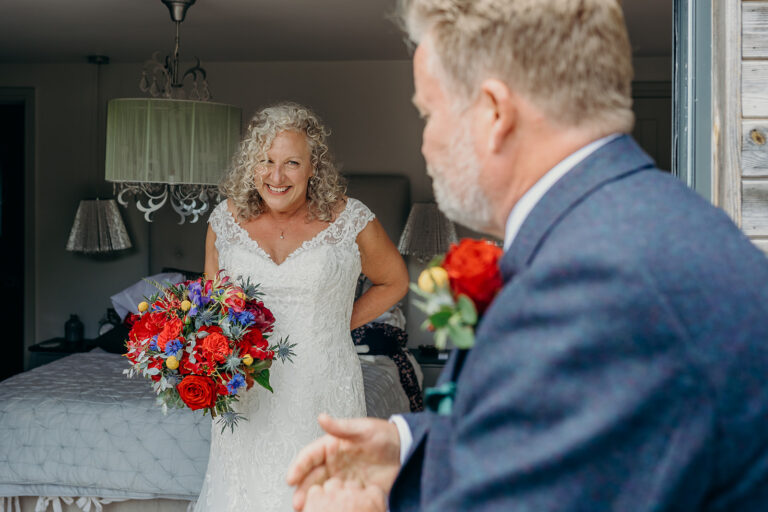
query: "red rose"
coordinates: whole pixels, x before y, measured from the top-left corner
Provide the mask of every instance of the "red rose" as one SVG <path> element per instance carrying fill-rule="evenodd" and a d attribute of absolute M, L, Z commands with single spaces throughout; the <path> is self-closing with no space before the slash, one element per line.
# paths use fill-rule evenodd
<path fill-rule="evenodd" d="M 490 242 L 467 239 L 462 239 L 458 245 L 453 244 L 446 255 L 442 265 L 448 274 L 451 288 L 455 295 L 463 294 L 468 296 L 474 302 L 479 314 L 483 313 L 500 289 L 502 285 L 502 279 L 498 264 L 503 250 Z"/>
<path fill-rule="evenodd" d="M 184 324 L 178 317 L 172 317 L 171 319 L 167 320 L 158 336 L 157 345 L 160 350 L 164 351 L 168 342 L 172 340 L 177 339 L 180 337 Z"/>
<path fill-rule="evenodd" d="M 194 375 L 190 375 L 185 377 L 177 386 L 177 390 L 183 402 L 192 410 L 196 410 L 204 408 L 214 408 L 216 399 L 216 385 L 211 378 Z"/>
<path fill-rule="evenodd" d="M 231 349 L 229 346 L 229 341 L 226 337 L 219 333 L 211 333 L 203 339 L 202 344 L 201 342 L 203 353 L 207 360 L 212 363 L 223 363 L 228 355 L 231 354 Z"/>
<path fill-rule="evenodd" d="M 263 333 L 268 333 L 272 331 L 275 320 L 273 315 L 269 309 L 261 302 L 247 302 L 245 309 L 253 314 L 254 318 L 254 324 L 250 327 L 257 329 Z"/>

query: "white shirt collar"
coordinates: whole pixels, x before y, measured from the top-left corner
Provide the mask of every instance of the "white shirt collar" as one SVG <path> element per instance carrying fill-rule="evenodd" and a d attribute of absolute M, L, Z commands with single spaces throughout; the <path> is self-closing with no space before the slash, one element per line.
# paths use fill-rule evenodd
<path fill-rule="evenodd" d="M 536 205 L 551 187 L 563 176 L 596 150 L 622 135 L 620 134 L 613 134 L 592 142 L 573 153 L 561 161 L 545 174 L 520 198 L 511 211 L 506 223 L 504 246 L 505 251 L 510 247 L 525 220 Z"/>

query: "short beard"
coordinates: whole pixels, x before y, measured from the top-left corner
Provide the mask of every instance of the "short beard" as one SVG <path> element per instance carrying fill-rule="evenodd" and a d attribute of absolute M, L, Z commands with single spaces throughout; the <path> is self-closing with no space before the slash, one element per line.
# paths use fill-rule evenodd
<path fill-rule="evenodd" d="M 441 162 L 428 164 L 428 173 L 433 179 L 433 188 L 437 204 L 448 218 L 478 232 L 488 232 L 492 229 L 493 213 L 489 200 L 480 186 L 480 175 L 481 167 L 475 154 L 472 135 L 467 124 L 463 125 L 454 131 L 452 139 Z"/>

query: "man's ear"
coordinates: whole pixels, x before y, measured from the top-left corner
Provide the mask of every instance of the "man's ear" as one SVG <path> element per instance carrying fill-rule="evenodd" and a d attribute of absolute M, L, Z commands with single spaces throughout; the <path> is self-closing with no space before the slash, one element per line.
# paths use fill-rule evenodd
<path fill-rule="evenodd" d="M 486 149 L 489 153 L 497 153 L 501 151 L 507 138 L 516 128 L 518 113 L 514 95 L 505 83 L 497 79 L 487 79 L 481 84 L 480 97 L 480 103 L 482 110 L 482 122 L 485 126 L 483 130 L 487 136 L 486 140 L 488 145 Z"/>

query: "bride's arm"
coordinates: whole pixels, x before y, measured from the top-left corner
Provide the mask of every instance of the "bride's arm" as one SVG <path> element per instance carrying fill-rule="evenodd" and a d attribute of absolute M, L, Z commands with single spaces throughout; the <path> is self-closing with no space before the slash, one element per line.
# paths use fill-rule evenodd
<path fill-rule="evenodd" d="M 209 223 L 207 230 L 205 245 L 205 256 L 204 271 L 208 279 L 212 279 L 219 270 L 218 265 L 218 252 L 215 245 L 216 235 Z"/>
<path fill-rule="evenodd" d="M 362 271 L 374 285 L 356 301 L 353 308 L 351 320 L 351 329 L 354 329 L 378 317 L 399 301 L 407 293 L 409 277 L 404 260 L 378 220 L 374 219 L 358 234 L 357 241 L 361 256 Z"/>

